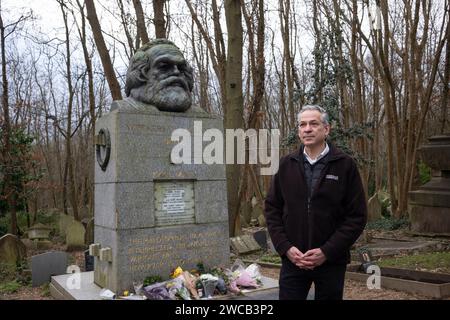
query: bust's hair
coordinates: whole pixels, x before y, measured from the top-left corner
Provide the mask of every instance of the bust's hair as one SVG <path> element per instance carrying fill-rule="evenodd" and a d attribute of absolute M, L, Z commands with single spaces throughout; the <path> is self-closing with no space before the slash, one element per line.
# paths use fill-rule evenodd
<path fill-rule="evenodd" d="M 181 50 L 171 41 L 163 38 L 158 38 L 160 39 L 155 39 L 141 46 L 135 53 L 130 60 L 129 66 L 127 71 L 125 87 L 125 92 L 127 97 L 129 96 L 133 88 L 137 88 L 143 85 L 147 82 L 145 75 L 148 70 L 150 63 L 150 58 L 147 51 L 153 47 L 159 45 L 170 45 L 179 51 Z"/>

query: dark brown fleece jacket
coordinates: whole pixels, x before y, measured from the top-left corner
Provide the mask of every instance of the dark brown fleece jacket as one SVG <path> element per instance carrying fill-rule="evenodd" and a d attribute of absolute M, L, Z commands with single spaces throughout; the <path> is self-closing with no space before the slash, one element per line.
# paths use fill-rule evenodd
<path fill-rule="evenodd" d="M 282 257 L 290 247 L 294 246 L 304 253 L 310 249 L 320 248 L 327 258 L 326 264 L 345 264 L 350 262 L 350 248 L 363 231 L 367 221 L 367 208 L 365 195 L 356 163 L 352 158 L 329 143 L 330 150 L 327 156 L 327 162 L 313 190 L 308 207 L 308 189 L 305 177 L 303 161 L 303 147 L 281 159 L 278 172 L 273 176 L 269 192 L 265 200 L 265 215 L 269 233 L 275 248 Z"/>

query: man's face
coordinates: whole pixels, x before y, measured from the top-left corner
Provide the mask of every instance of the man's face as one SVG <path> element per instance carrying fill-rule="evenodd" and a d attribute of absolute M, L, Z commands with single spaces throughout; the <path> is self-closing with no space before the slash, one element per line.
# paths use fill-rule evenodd
<path fill-rule="evenodd" d="M 299 137 L 304 145 L 309 147 L 313 147 L 323 145 L 326 137 L 329 133 L 330 129 L 329 125 L 324 124 L 321 119 L 321 112 L 314 110 L 308 110 L 301 113 L 299 119 L 299 127 L 298 131 Z"/>
<path fill-rule="evenodd" d="M 180 51 L 169 45 L 158 45 L 149 49 L 147 53 L 150 57 L 150 64 L 147 76 L 148 80 L 146 85 L 144 94 L 146 102 L 154 105 L 159 109 L 165 111 L 185 111 L 191 106 L 191 89 L 190 77 L 191 71 Z"/>

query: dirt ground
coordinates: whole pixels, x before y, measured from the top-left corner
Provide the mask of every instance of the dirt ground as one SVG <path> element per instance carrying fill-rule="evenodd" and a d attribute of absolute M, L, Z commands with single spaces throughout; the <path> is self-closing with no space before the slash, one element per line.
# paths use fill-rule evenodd
<path fill-rule="evenodd" d="M 46 295 L 43 288 L 39 287 L 31 288 L 33 287 L 21 287 L 16 293 L 5 295 L 7 294 L 0 294 L 0 300 L 54 300 L 50 295 Z"/>
<path fill-rule="evenodd" d="M 30 285 L 20 287 L 16 292 L 8 294 L 0 293 L 0 300 L 54 300 L 51 296 L 49 292 L 48 286 L 36 287 L 32 288 L 30 283 Z M 72 252 L 68 252 L 68 260 L 69 264 L 75 264 L 79 266 L 82 272 L 84 271 L 84 251 L 74 251 Z M 27 251 L 27 256 L 30 260 L 33 255 L 40 254 L 49 251 L 57 250 L 64 251 L 66 250 L 66 246 L 59 244 L 53 244 L 51 249 L 45 250 L 35 250 L 28 248 Z"/>

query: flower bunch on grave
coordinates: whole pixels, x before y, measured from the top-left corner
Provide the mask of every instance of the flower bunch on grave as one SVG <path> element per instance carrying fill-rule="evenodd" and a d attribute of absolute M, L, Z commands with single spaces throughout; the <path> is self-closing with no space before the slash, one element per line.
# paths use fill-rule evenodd
<path fill-rule="evenodd" d="M 179 276 L 179 275 L 183 273 L 183 269 L 182 268 L 178 266 L 178 267 L 174 269 L 170 276 L 172 277 L 170 278 L 175 278 Z"/>
<path fill-rule="evenodd" d="M 253 289 L 261 286 L 261 276 L 258 264 L 252 264 L 247 267 L 238 259 L 230 269 L 217 267 L 207 270 L 204 268 L 203 264 L 198 264 L 196 269 L 189 271 L 184 270 L 179 266 L 173 269 L 170 275 L 170 279 L 165 281 L 155 282 L 148 285 L 144 284 L 142 291 L 147 298 L 153 300 L 173 300 L 180 299 L 184 300 L 199 299 L 210 299 L 216 296 L 231 294 L 240 294 L 242 289 Z M 145 279 L 158 279 L 155 277 L 149 277 Z"/>

